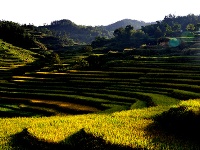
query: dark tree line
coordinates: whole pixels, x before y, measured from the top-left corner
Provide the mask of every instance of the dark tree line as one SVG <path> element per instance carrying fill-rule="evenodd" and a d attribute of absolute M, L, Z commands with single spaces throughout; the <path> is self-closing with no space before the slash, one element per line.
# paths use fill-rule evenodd
<path fill-rule="evenodd" d="M 53 32 L 46 28 L 42 28 L 29 24 L 30 25 L 23 24 L 25 25 L 21 25 L 17 23 L 10 21 L 0 21 L 0 39 L 2 39 L 7 42 L 13 44 L 13 45 L 28 49 L 32 48 L 49 49 L 57 49 L 64 46 L 68 45 L 72 45 L 74 44 L 73 40 L 70 39 L 65 35 L 60 36 L 58 32 L 56 33 Z"/>
<path fill-rule="evenodd" d="M 194 32 L 192 31 L 199 30 L 198 24 L 200 23 L 200 16 L 196 16 L 191 14 L 186 16 L 177 16 L 177 17 L 174 15 L 169 14 L 171 15 L 165 16 L 165 18 L 161 21 L 157 21 L 157 23 L 152 25 L 144 26 L 142 26 L 142 31 L 143 31 L 151 37 L 160 38 L 160 37 L 173 36 L 181 36 L 181 34 L 187 31 Z"/>
<path fill-rule="evenodd" d="M 94 37 L 100 36 L 104 36 L 109 38 L 112 37 L 112 36 L 109 31 L 108 31 L 102 27 L 96 27 L 88 26 L 76 25 L 76 24 L 69 20 L 64 19 L 62 20 L 54 21 L 49 25 L 39 27 L 42 28 L 46 28 L 51 31 L 53 35 L 62 39 L 70 39 L 75 43 L 80 43 L 78 44 L 86 43 L 90 43 L 96 38 Z"/>
<path fill-rule="evenodd" d="M 105 49 L 110 50 L 110 49 L 115 50 L 122 50 L 125 48 L 137 48 L 141 46 L 142 45 L 157 45 L 160 40 L 158 39 L 167 38 L 179 37 L 183 36 L 190 37 L 194 36 L 194 31 L 198 31 L 200 28 L 200 16 L 196 16 L 192 14 L 190 14 L 186 16 L 179 16 L 171 15 L 171 14 L 167 16 L 161 21 L 157 21 L 156 24 L 146 25 L 148 26 L 142 26 L 140 30 L 135 30 L 132 25 L 128 25 L 124 28 L 120 28 L 116 29 L 113 33 L 114 37 L 110 39 L 106 39 L 105 37 L 96 37 L 96 38 L 92 43 L 93 48 L 102 47 Z"/>
<path fill-rule="evenodd" d="M 12 44 L 20 47 L 27 48 L 35 47 L 36 45 L 35 39 L 32 35 L 27 32 L 25 28 L 17 23 L 16 23 L 9 21 L 0 21 L 0 38 L 6 41 L 7 42 L 12 43 Z"/>
<path fill-rule="evenodd" d="M 107 47 L 109 51 L 111 49 L 114 50 L 123 50 L 124 48 L 131 47 L 139 47 L 143 44 L 147 42 L 148 38 L 147 34 L 146 34 L 141 30 L 135 30 L 133 26 L 129 25 L 128 25 L 124 28 L 122 28 L 122 27 L 115 30 L 113 34 L 114 36 L 113 38 L 109 39 L 107 39 L 103 37 L 96 37 L 96 38 L 91 44 L 93 48 L 102 47 Z"/>

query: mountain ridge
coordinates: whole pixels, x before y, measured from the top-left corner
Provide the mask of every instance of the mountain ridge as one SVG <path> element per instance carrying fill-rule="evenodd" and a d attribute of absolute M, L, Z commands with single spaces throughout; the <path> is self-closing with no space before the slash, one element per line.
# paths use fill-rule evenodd
<path fill-rule="evenodd" d="M 56 37 L 67 37 L 73 40 L 77 43 L 90 43 L 97 37 L 101 37 L 112 38 L 113 36 L 113 31 L 116 29 L 125 27 L 128 25 L 129 25 L 133 26 L 136 30 L 142 28 L 140 27 L 145 26 L 150 24 L 152 23 L 146 23 L 143 21 L 134 20 L 128 19 L 124 19 L 116 22 L 112 24 L 110 24 L 106 26 L 92 26 L 78 25 L 72 21 L 68 19 L 63 19 L 61 20 L 56 20 L 51 22 L 51 24 L 37 27 L 40 28 L 46 28 L 51 31 Z"/>
<path fill-rule="evenodd" d="M 105 27 L 107 30 L 112 31 L 113 31 L 118 28 L 122 27 L 126 27 L 128 25 L 132 25 L 136 30 L 141 28 L 141 26 L 145 26 L 148 25 L 157 23 L 155 22 L 146 22 L 133 19 L 130 19 L 126 18 L 128 19 L 123 19 L 110 24 L 102 27 Z"/>

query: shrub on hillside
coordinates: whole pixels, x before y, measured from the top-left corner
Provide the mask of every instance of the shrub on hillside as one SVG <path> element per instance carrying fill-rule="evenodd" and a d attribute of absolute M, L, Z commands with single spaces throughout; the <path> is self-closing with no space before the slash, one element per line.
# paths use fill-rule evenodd
<path fill-rule="evenodd" d="M 78 58 L 80 59 L 77 59 L 74 63 L 72 67 L 74 69 L 83 69 L 88 68 L 89 65 L 87 61 L 84 59 Z"/>
<path fill-rule="evenodd" d="M 92 46 L 87 46 L 89 45 L 85 46 L 79 51 L 83 53 L 92 52 L 93 49 Z"/>
<path fill-rule="evenodd" d="M 172 108 L 165 112 L 164 112 L 161 114 L 154 117 L 154 120 L 157 126 L 166 131 L 170 133 L 191 139 L 200 140 L 199 136 L 200 132 L 200 103 L 199 101 L 192 100 L 188 101 L 182 101 L 179 107 Z M 194 105 L 197 104 L 199 105 Z"/>

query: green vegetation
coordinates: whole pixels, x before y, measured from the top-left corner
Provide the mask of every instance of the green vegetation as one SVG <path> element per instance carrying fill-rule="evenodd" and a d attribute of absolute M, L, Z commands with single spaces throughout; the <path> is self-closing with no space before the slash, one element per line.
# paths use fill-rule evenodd
<path fill-rule="evenodd" d="M 113 33 L 114 37 L 109 39 L 102 37 L 97 37 L 92 43 L 93 49 L 98 49 L 101 47 L 102 52 L 117 51 L 121 52 L 124 50 L 132 50 L 138 49 L 139 51 L 137 53 L 132 51 L 131 55 L 132 54 L 137 55 L 160 55 L 172 53 L 176 53 L 176 54 L 181 52 L 195 43 L 195 39 L 198 35 L 194 32 L 199 30 L 200 16 L 196 16 L 192 14 L 185 16 L 177 16 L 169 14 L 169 15 L 165 17 L 162 21 L 156 21 L 156 23 L 147 25 L 141 26 L 141 29 L 135 28 L 130 24 L 122 27 L 116 28 Z M 188 50 L 184 53 L 191 54 L 191 50 Z M 195 52 L 193 50 L 193 55 Z"/>
<path fill-rule="evenodd" d="M 199 117 L 200 105 L 199 100 L 200 96 L 199 92 L 200 88 L 200 64 L 198 52 L 193 53 L 190 50 L 198 51 L 198 47 L 199 35 L 195 33 L 195 38 L 192 38 L 192 42 L 185 37 L 185 46 L 183 50 L 176 47 L 174 48 L 154 45 L 150 47 L 144 45 L 134 49 L 117 53 L 111 50 L 109 53 L 102 52 L 102 50 L 96 42 L 98 50 L 93 48 L 89 45 L 61 46 L 57 51 L 49 50 L 34 49 L 28 50 L 20 48 L 8 43 L 4 40 L 0 40 L 0 144 L 0 149 L 37 149 L 41 150 L 46 149 L 120 149 L 148 149 L 157 150 L 164 149 L 181 150 L 185 149 L 189 150 L 200 149 L 199 138 Z M 131 26 L 114 30 L 115 37 L 109 40 L 105 38 L 98 38 L 96 39 L 102 41 L 108 44 L 112 41 L 115 45 L 119 39 L 119 50 L 122 46 L 129 46 L 133 39 L 139 45 L 144 42 L 137 42 L 137 37 L 141 35 L 142 39 L 150 38 L 142 31 L 136 30 Z M 29 26 L 23 25 L 27 32 L 33 35 L 36 39 L 49 36 L 56 38 L 48 29 L 41 28 L 41 33 L 33 26 Z M 156 37 L 163 42 L 168 41 L 172 39 L 171 44 L 177 45 L 178 40 L 172 38 L 162 37 Z M 63 22 L 54 22 L 53 25 L 65 25 L 70 22 L 64 20 Z M 188 25 L 186 30 L 193 33 L 194 26 Z M 151 27 L 159 25 L 158 21 L 156 25 L 150 25 Z M 169 21 L 169 16 L 164 19 Z M 177 19 L 171 16 L 170 19 Z M 174 28 L 179 26 L 174 24 Z M 49 44 L 49 48 L 54 45 Z M 190 56 L 185 54 L 190 52 Z"/>
<path fill-rule="evenodd" d="M 69 20 L 63 19 L 64 20 L 54 21 L 49 25 L 41 26 L 40 25 L 39 29 L 46 29 L 51 31 L 53 36 L 57 37 L 61 37 L 62 40 L 71 39 L 71 43 L 86 44 L 91 43 L 91 41 L 93 41 L 95 37 L 100 36 L 104 36 L 109 38 L 113 35 L 110 32 L 102 27 L 97 27 L 87 26 L 77 25 Z"/>
<path fill-rule="evenodd" d="M 119 57 L 111 55 L 104 56 L 106 61 L 106 68 L 101 68 L 97 70 L 73 70 L 67 70 L 64 72 L 55 71 L 47 69 L 50 64 L 66 62 L 71 62 L 69 68 L 74 66 L 74 57 L 81 57 L 85 52 L 78 52 L 73 54 L 68 52 L 70 57 L 65 56 L 61 51 L 54 55 L 50 51 L 43 53 L 35 53 L 19 48 L 13 46 L 5 42 L 1 41 L 1 57 L 5 60 L 1 62 L 5 64 L 13 63 L 8 67 L 3 69 L 3 65 L 1 71 L 10 71 L 9 78 L 1 78 L 0 98 L 1 102 L 0 109 L 0 117 L 1 129 L 0 141 L 1 149 L 42 149 L 91 149 L 95 148 L 100 149 L 130 149 L 134 148 L 151 149 L 199 149 L 200 147 L 196 140 L 188 140 L 185 136 L 191 136 L 188 132 L 193 124 L 198 124 L 197 117 L 199 109 L 199 105 L 198 100 L 182 101 L 191 98 L 200 98 L 198 83 L 199 77 L 199 61 L 196 61 L 197 56 L 151 57 L 144 57 L 127 59 L 126 54 Z M 25 65 L 34 63 L 44 58 L 45 63 L 37 69 L 25 69 L 21 75 L 13 74 L 12 70 L 18 67 L 18 70 Z M 192 121 L 190 126 L 184 126 L 180 128 L 180 123 L 172 120 L 178 120 L 181 115 L 186 116 L 182 123 L 188 122 Z M 14 57 L 16 61 L 6 61 Z M 176 65 L 173 64 L 180 59 L 180 62 Z M 186 67 L 186 65 L 190 66 L 192 63 L 192 67 Z M 27 56 L 28 60 L 24 59 Z"/>
<path fill-rule="evenodd" d="M 39 48 L 43 49 L 44 48 L 43 44 L 39 43 L 35 38 L 35 37 L 30 34 L 27 30 L 27 29 L 17 23 L 16 23 L 9 21 L 0 21 L 0 39 L 2 39 L 8 42 L 13 44 L 13 45 L 21 47 L 30 49 L 31 48 Z"/>
<path fill-rule="evenodd" d="M 185 139 L 192 140 L 196 142 L 200 141 L 198 137 L 200 132 L 199 127 L 200 123 L 199 119 L 200 105 L 199 99 L 196 100 L 190 100 L 181 102 L 178 106 L 171 108 L 167 111 L 163 112 L 163 113 L 158 115 L 154 117 L 155 123 L 157 127 L 161 128 L 166 131 L 175 135 L 176 136 L 181 136 L 185 138 Z"/>

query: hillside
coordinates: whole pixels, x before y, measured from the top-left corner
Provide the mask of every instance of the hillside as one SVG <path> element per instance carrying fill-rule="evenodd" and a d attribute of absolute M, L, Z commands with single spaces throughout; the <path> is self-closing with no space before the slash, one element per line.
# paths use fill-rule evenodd
<path fill-rule="evenodd" d="M 131 25 L 136 29 L 140 29 L 142 25 L 143 26 L 149 25 L 151 23 L 146 23 L 142 21 L 133 20 L 127 19 L 122 20 L 115 23 L 111 24 L 107 26 L 96 26 L 94 27 L 90 26 L 86 26 L 78 25 L 73 22 L 69 20 L 63 19 L 64 20 L 54 21 L 49 25 L 43 26 L 38 27 L 41 29 L 42 27 L 43 29 L 45 28 L 49 30 L 53 33 L 53 35 L 57 37 L 59 36 L 63 36 L 67 37 L 80 44 L 83 43 L 90 43 L 97 37 L 102 37 L 109 38 L 113 37 L 113 31 L 118 28 L 128 26 L 126 25 Z"/>
<path fill-rule="evenodd" d="M 97 38 L 96 44 L 97 48 L 95 49 L 88 45 L 76 45 L 61 49 L 55 52 L 53 50 L 27 49 L 17 47 L 0 39 L 0 145 L 0 149 L 4 150 L 63 150 L 67 149 L 72 150 L 161 150 L 200 150 L 200 127 L 200 61 L 199 57 L 200 51 L 200 36 L 199 32 L 191 29 L 187 31 L 190 35 L 181 37 L 160 39 L 165 44 L 165 40 L 169 40 L 167 45 L 141 45 L 140 41 L 137 41 L 138 37 L 146 40 L 146 33 L 153 33 L 158 27 L 162 27 L 165 23 L 157 22 L 157 24 L 147 27 L 145 32 L 140 30 L 136 30 L 130 25 L 115 31 L 115 38 L 109 40 L 105 38 Z M 26 33 L 33 35 L 36 40 L 45 38 L 45 43 L 53 46 L 60 40 L 59 37 L 55 37 L 50 29 L 44 28 L 41 29 L 30 26 L 31 30 L 26 27 Z M 116 48 L 122 49 L 133 41 L 138 44 L 138 48 L 117 52 L 112 51 L 104 52 L 98 46 L 99 42 L 108 46 L 109 42 L 114 43 Z M 157 40 L 161 37 L 153 35 L 149 39 Z M 181 47 L 178 39 L 182 40 L 182 44 L 187 46 Z M 176 33 L 175 27 L 170 33 L 172 35 Z M 174 18 L 166 18 L 171 22 Z M 70 25 L 74 26 L 72 22 L 67 21 Z M 53 37 L 52 41 L 47 39 Z M 119 44 L 124 44 L 121 48 Z M 165 26 L 170 28 L 172 25 Z"/>
<path fill-rule="evenodd" d="M 39 55 L 38 54 L 25 49 L 24 49 L 14 46 L 13 45 L 3 41 L 0 38 L 0 78 L 3 79 L 5 78 L 6 79 L 10 77 L 13 73 L 19 71 L 20 74 L 20 70 L 18 70 L 18 68 L 22 68 L 26 66 L 29 67 L 29 63 L 30 64 L 37 60 L 37 59 Z"/>
<path fill-rule="evenodd" d="M 89 26 L 76 25 L 76 24 L 69 20 L 63 19 L 64 20 L 54 21 L 49 25 L 43 26 L 38 27 L 41 28 L 45 28 L 51 31 L 54 36 L 59 37 L 67 37 L 72 39 L 76 42 L 80 44 L 85 43 L 89 43 L 95 39 L 95 37 L 100 36 L 108 37 L 108 38 L 112 37 L 112 34 L 108 33 L 110 32 L 102 28 Z"/>
<path fill-rule="evenodd" d="M 105 68 L 85 68 L 82 70 L 75 70 L 75 63 L 78 58 L 85 58 L 88 54 L 75 51 L 61 51 L 58 53 L 62 62 L 67 62 L 70 67 L 64 72 L 48 71 L 48 61 L 43 68 L 36 68 L 29 67 L 21 73 L 13 70 L 28 65 L 38 60 L 38 55 L 27 50 L 15 47 L 5 42 L 1 41 L 0 46 L 1 69 L 0 88 L 0 149 L 35 149 L 42 150 L 47 149 L 51 150 L 60 149 L 77 149 L 84 150 L 88 149 L 107 150 L 114 149 L 118 150 L 143 149 L 158 150 L 162 149 L 179 150 L 185 149 L 190 150 L 199 149 L 199 111 L 200 106 L 199 99 L 186 101 L 190 99 L 200 98 L 200 63 L 198 54 L 189 56 L 185 55 L 180 56 L 174 55 L 168 56 L 164 55 L 144 56 L 121 54 L 104 54 L 108 57 Z M 190 48 L 194 48 L 199 41 L 198 37 Z M 26 62 L 23 56 L 31 59 Z M 96 57 L 101 55 L 93 54 Z"/>
<path fill-rule="evenodd" d="M 9 43 L 11 43 L 16 46 L 25 48 L 26 49 L 46 49 L 46 48 L 43 44 L 38 41 L 32 33 L 34 28 L 31 29 L 26 27 L 29 27 L 25 25 L 21 25 L 17 23 L 10 21 L 0 21 L 0 38 Z"/>

